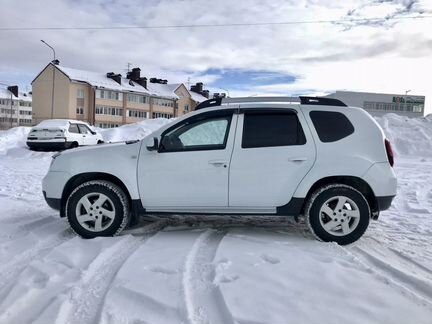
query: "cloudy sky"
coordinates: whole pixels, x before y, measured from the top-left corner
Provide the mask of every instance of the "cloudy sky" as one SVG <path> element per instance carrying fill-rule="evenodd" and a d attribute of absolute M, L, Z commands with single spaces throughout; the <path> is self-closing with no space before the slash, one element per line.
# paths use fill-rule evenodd
<path fill-rule="evenodd" d="M 274 95 L 322 94 L 342 90 L 400 93 L 411 90 L 410 94 L 426 95 L 427 113 L 432 113 L 432 17 L 432 0 L 426 0 L 356 0 L 337 1 L 323 0 L 275 0 L 269 1 L 247 0 L 41 0 L 0 0 L 1 15 L 0 26 L 0 82 L 15 84 L 31 89 L 30 83 L 36 75 L 52 58 L 52 51 L 39 41 L 43 39 L 56 48 L 58 58 L 64 66 L 95 71 L 125 73 L 129 64 L 140 67 L 144 76 L 164 78 L 172 82 L 202 82 L 213 91 L 229 90 L 231 96 L 268 94 Z M 39 28 L 153 26 L 169 26 L 266 23 L 289 23 L 290 24 L 247 26 L 234 26 L 140 29 L 43 29 Z M 388 18 L 380 21 L 360 21 L 361 18 Z M 324 23 L 300 23 L 300 22 L 328 21 Z M 34 28 L 30 30 L 13 30 L 17 28 Z M 420 19 L 407 18 L 425 16 Z"/>

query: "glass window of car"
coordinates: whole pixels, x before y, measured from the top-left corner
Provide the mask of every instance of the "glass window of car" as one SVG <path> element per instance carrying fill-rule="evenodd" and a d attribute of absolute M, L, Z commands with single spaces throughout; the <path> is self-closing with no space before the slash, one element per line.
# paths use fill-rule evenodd
<path fill-rule="evenodd" d="M 89 134 L 91 133 L 87 126 L 85 125 L 78 124 L 79 129 L 81 134 Z"/>
<path fill-rule="evenodd" d="M 178 127 L 165 134 L 162 138 L 160 152 L 187 151 L 206 150 L 225 149 L 232 116 L 232 115 L 229 116 L 221 116 L 210 118 L 193 121 L 187 121 Z"/>
<path fill-rule="evenodd" d="M 69 132 L 72 133 L 79 133 L 78 127 L 77 124 L 70 124 L 69 128 Z"/>
<path fill-rule="evenodd" d="M 242 148 L 274 147 L 281 146 L 302 145 L 306 143 L 306 139 L 301 125 L 296 114 L 293 112 L 278 112 L 261 112 L 263 111 L 256 112 L 250 111 L 252 112 L 245 112 L 244 116 Z"/>
<path fill-rule="evenodd" d="M 339 112 L 321 111 L 311 111 L 310 116 L 319 138 L 323 143 L 330 142 L 334 142 L 344 138 L 350 135 L 354 132 L 354 127 L 348 118 L 343 114 Z"/>

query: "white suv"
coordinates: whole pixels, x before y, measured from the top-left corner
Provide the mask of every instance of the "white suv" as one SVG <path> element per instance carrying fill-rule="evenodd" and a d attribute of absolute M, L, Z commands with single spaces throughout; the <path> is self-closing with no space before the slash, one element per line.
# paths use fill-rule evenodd
<path fill-rule="evenodd" d="M 79 147 L 77 146 L 92 145 L 103 143 L 103 139 L 101 135 L 90 128 L 90 126 L 86 123 L 81 121 L 60 119 L 52 119 L 43 121 L 31 129 L 27 138 L 27 146 L 32 150 L 40 150 L 44 149 L 49 150 L 58 150 Z"/>
<path fill-rule="evenodd" d="M 283 97 L 250 98 L 226 98 L 206 101 L 200 104 L 195 111 L 176 120 L 140 141 L 133 141 L 63 152 L 55 156 L 49 171 L 43 181 L 43 193 L 48 204 L 66 217 L 74 231 L 84 238 L 116 235 L 132 220 L 145 213 L 256 214 L 269 214 L 287 216 L 305 215 L 311 230 L 318 239 L 346 244 L 357 241 L 367 229 L 370 219 L 377 219 L 380 211 L 388 209 L 396 193 L 396 179 L 392 168 L 393 155 L 390 143 L 385 139 L 382 129 L 364 109 L 349 107 L 337 99 L 308 97 L 291 98 Z"/>

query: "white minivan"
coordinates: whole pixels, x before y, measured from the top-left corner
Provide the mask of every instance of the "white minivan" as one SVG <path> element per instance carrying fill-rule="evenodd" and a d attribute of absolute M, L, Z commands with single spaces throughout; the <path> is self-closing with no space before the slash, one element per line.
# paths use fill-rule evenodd
<path fill-rule="evenodd" d="M 81 121 L 60 119 L 44 120 L 32 128 L 27 138 L 27 146 L 32 150 L 60 150 L 87 145 L 93 145 L 103 143 L 102 135 L 96 132 L 86 123 Z"/>

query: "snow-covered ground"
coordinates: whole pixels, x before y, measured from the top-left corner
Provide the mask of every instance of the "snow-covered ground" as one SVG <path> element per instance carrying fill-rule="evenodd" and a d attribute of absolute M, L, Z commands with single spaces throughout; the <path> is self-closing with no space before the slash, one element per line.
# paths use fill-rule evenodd
<path fill-rule="evenodd" d="M 395 169 L 399 180 L 399 193 L 390 210 L 383 212 L 377 222 L 373 222 L 364 237 L 356 243 L 346 247 L 315 241 L 303 223 L 296 224 L 287 219 L 263 217 L 196 217 L 143 220 L 139 226 L 124 232 L 120 237 L 85 240 L 76 237 L 69 229 L 67 223 L 45 204 L 41 194 L 41 180 L 48 168 L 51 154 L 31 152 L 25 149 L 26 127 L 0 132 L 0 323 L 81 324 L 108 323 L 160 324 L 177 323 L 255 324 L 264 323 L 374 323 L 381 324 L 432 323 L 432 120 L 402 118 L 392 114 L 378 120 L 394 144 L 397 153 Z M 142 137 L 167 121 L 156 120 L 103 132 L 105 139 L 113 141 Z"/>

